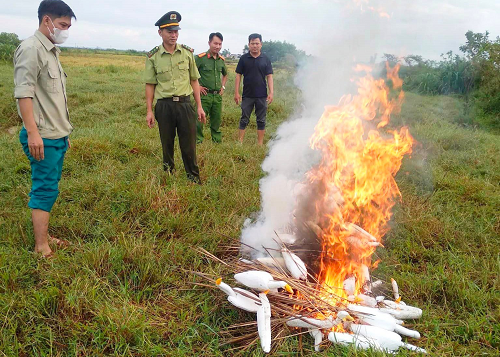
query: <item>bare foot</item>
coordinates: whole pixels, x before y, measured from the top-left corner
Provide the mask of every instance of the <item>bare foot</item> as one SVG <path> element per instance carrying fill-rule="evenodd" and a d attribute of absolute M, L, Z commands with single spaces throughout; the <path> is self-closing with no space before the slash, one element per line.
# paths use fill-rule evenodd
<path fill-rule="evenodd" d="M 51 257 L 53 253 L 51 249 L 48 244 L 40 246 L 35 246 L 35 253 L 38 253 L 42 255 L 42 257 Z"/>

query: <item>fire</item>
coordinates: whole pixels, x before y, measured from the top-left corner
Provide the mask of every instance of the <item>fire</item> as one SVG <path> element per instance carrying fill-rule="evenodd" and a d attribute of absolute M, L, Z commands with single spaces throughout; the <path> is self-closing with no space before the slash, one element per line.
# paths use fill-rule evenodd
<path fill-rule="evenodd" d="M 381 239 L 387 232 L 392 208 L 400 193 L 394 178 L 400 167 L 404 155 L 411 153 L 413 140 L 406 126 L 397 131 L 381 130 L 388 124 L 391 114 L 399 112 L 403 100 L 402 81 L 398 76 L 399 67 L 391 68 L 387 65 L 387 80 L 374 78 L 369 67 L 357 66 L 356 71 L 366 71 L 366 75 L 358 80 L 358 94 L 354 96 L 344 96 L 337 107 L 327 107 L 318 124 L 311 140 L 311 147 L 322 152 L 322 161 L 306 175 L 310 186 L 320 193 L 315 199 L 315 215 L 318 225 L 322 230 L 321 244 L 322 250 L 318 280 L 326 293 L 346 298 L 348 294 L 344 291 L 343 284 L 348 277 L 355 277 L 355 295 L 360 294 L 364 283 L 369 277 L 368 269 L 372 267 L 371 258 L 377 246 L 381 245 Z M 391 89 L 386 83 L 392 82 Z"/>
<path fill-rule="evenodd" d="M 354 5 L 358 7 L 359 7 L 363 12 L 365 8 L 367 8 L 371 11 L 377 13 L 380 17 L 390 19 L 390 15 L 382 8 L 381 7 L 369 6 L 370 1 L 368 0 L 353 0 Z"/>

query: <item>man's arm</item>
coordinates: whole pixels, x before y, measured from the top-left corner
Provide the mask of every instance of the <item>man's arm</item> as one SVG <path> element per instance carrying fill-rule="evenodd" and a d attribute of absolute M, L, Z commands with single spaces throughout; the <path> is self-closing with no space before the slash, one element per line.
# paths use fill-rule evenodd
<path fill-rule="evenodd" d="M 241 101 L 241 97 L 239 93 L 240 84 L 241 80 L 241 74 L 237 73 L 236 72 L 235 84 L 234 99 L 236 104 L 239 105 Z"/>
<path fill-rule="evenodd" d="M 145 93 L 147 109 L 147 113 L 146 118 L 148 127 L 150 128 L 154 127 L 154 122 L 155 120 L 153 110 L 153 104 L 154 98 L 155 88 L 157 84 L 156 72 L 154 64 L 152 55 L 148 55 L 145 64 L 144 78 L 145 88 Z M 151 52 L 157 50 L 156 46 Z"/>
<path fill-rule="evenodd" d="M 202 62 L 201 57 L 197 56 L 194 56 L 195 62 L 196 67 L 197 67 L 199 73 L 200 68 L 202 64 Z M 208 88 L 203 86 L 200 84 L 199 87 L 200 87 L 200 91 L 201 95 L 207 95 L 208 92 L 207 91 Z"/>
<path fill-rule="evenodd" d="M 22 119 L 28 135 L 28 143 L 29 151 L 32 157 L 39 161 L 44 160 L 44 145 L 43 140 L 40 135 L 34 118 L 33 105 L 33 98 L 19 98 L 18 101 Z"/>
<path fill-rule="evenodd" d="M 33 110 L 33 98 L 35 95 L 35 89 L 39 71 L 38 64 L 38 55 L 36 47 L 26 47 L 20 46 L 16 51 L 14 57 L 14 78 L 15 86 L 14 95 L 18 102 L 21 116 L 28 135 L 28 144 L 30 155 L 35 159 L 39 161 L 44 159 L 44 144 L 37 127 Z"/>
<path fill-rule="evenodd" d="M 228 78 L 228 74 L 224 75 L 223 74 L 221 84 L 222 88 L 220 90 L 219 94 L 222 95 L 223 95 L 223 94 L 225 90 L 224 88 Z"/>
<path fill-rule="evenodd" d="M 200 90 L 200 86 L 198 80 L 199 79 L 195 79 L 190 81 L 192 89 L 193 89 L 193 95 L 197 106 L 198 120 L 202 123 L 206 123 L 206 118 L 205 113 L 202 107 L 201 101 Z"/>
<path fill-rule="evenodd" d="M 274 75 L 271 74 L 267 75 L 267 79 L 269 91 L 268 98 L 267 96 L 268 105 L 272 103 L 273 99 L 274 91 L 273 76 Z"/>
<path fill-rule="evenodd" d="M 146 83 L 145 87 L 145 91 L 147 110 L 147 124 L 149 128 L 153 128 L 154 126 L 154 120 L 155 120 L 152 107 L 153 107 L 154 94 L 156 85 L 152 84 Z"/>

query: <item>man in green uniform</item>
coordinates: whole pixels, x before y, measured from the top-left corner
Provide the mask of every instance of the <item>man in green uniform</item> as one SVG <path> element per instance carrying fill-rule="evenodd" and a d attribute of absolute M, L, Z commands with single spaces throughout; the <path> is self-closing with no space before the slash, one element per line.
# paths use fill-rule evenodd
<path fill-rule="evenodd" d="M 177 12 L 170 11 L 159 19 L 154 25 L 159 27 L 158 32 L 163 41 L 161 45 L 154 48 L 148 53 L 145 66 L 144 79 L 146 86 L 147 122 L 149 127 L 153 128 L 155 117 L 158 124 L 163 153 L 163 166 L 165 171 L 171 172 L 175 169 L 174 160 L 174 144 L 176 133 L 179 137 L 179 143 L 185 170 L 189 180 L 201 184 L 196 156 L 196 117 L 202 122 L 206 121 L 200 98 L 200 90 L 198 80 L 200 76 L 194 60 L 193 50 L 187 46 L 177 44 L 179 25 L 182 16 Z M 197 116 L 191 101 L 191 94 L 193 94 L 197 107 Z"/>
<path fill-rule="evenodd" d="M 202 106 L 206 115 L 210 117 L 211 139 L 215 142 L 220 143 L 222 139 L 222 135 L 220 130 L 222 105 L 222 96 L 224 92 L 227 79 L 227 69 L 225 63 L 225 58 L 219 54 L 222 47 L 223 37 L 221 33 L 218 32 L 209 34 L 209 51 L 198 54 L 195 58 L 196 64 L 201 76 L 200 80 L 201 100 Z M 197 142 L 200 143 L 203 141 L 203 123 L 197 122 Z"/>

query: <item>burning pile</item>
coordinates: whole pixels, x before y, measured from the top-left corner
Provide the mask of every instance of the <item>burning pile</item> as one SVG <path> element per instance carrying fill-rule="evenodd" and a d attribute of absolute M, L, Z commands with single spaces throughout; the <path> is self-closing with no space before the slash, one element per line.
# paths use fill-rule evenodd
<path fill-rule="evenodd" d="M 239 308 L 257 315 L 257 333 L 254 323 L 235 326 L 238 336 L 232 335 L 229 342 L 249 345 L 259 337 L 262 349 L 269 353 L 272 340 L 278 341 L 291 332 L 308 333 L 314 338 L 316 351 L 329 342 L 365 349 L 372 348 L 377 350 L 394 351 L 401 347 L 425 353 L 422 349 L 402 341 L 401 335 L 420 339 L 420 333 L 403 327 L 403 320 L 421 318 L 422 311 L 401 301 L 396 281 L 392 280 L 393 301 L 382 295 L 383 281 L 372 281 L 370 271 L 376 268 L 378 262 L 372 263 L 372 256 L 378 247 L 383 247 L 381 239 L 387 232 L 392 208 L 400 193 L 394 178 L 400 167 L 404 155 L 411 153 L 413 140 L 406 127 L 398 131 L 380 130 L 388 124 L 391 114 L 399 110 L 403 100 L 402 82 L 398 76 L 398 68 L 386 68 L 388 80 L 372 78 L 370 67 L 358 66 L 356 71 L 365 71 L 367 75 L 358 81 L 358 95 L 343 97 L 338 106 L 326 108 L 311 139 L 311 146 L 322 153 L 321 162 L 307 173 L 304 182 L 295 185 L 296 208 L 288 226 L 277 229 L 275 241 L 280 246 L 278 250 L 263 247 L 268 254 L 264 257 L 257 257 L 223 262 L 207 252 L 205 254 L 233 269 L 235 280 L 253 291 L 230 287 L 219 278 L 215 284 L 228 295 L 228 302 Z"/>

